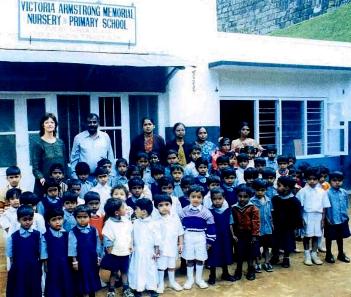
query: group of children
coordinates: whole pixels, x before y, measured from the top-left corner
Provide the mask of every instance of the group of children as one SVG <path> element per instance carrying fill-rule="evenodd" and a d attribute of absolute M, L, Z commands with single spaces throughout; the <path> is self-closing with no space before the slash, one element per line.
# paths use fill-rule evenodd
<path fill-rule="evenodd" d="M 64 179 L 63 165 L 57 164 L 52 165 L 51 176 L 45 180 L 43 197 L 20 188 L 21 171 L 17 166 L 10 166 L 6 172 L 8 182 L 5 200 L 1 205 L 0 225 L 5 234 L 9 269 L 7 287 L 7 297 L 38 296 L 60 297 L 77 296 L 95 296 L 95 292 L 107 285 L 108 297 L 115 297 L 115 287 L 122 286 L 124 297 L 141 296 L 144 291 L 155 297 L 164 292 L 166 269 L 170 288 L 178 291 L 191 289 L 195 283 L 200 289 L 216 283 L 216 268 L 222 268 L 221 280 L 233 282 L 241 280 L 243 272 L 243 262 L 247 262 L 246 279 L 253 280 L 262 270 L 273 272 L 273 266 L 279 264 L 285 268 L 290 267 L 290 254 L 296 250 L 296 239 L 303 236 L 304 256 L 304 265 L 323 264 L 317 252 L 323 250 L 323 235 L 326 248 L 325 261 L 332 264 L 336 261 L 331 251 L 332 241 L 336 240 L 338 247 L 337 260 L 347 263 L 351 262 L 343 250 L 343 239 L 350 236 L 348 221 L 348 194 L 342 187 L 343 174 L 337 171 L 329 173 L 326 167 L 303 166 L 298 169 L 294 168 L 295 159 L 290 156 L 277 156 L 275 148 L 267 148 L 267 158 L 257 157 L 254 147 L 245 147 L 238 155 L 230 151 L 225 139 L 221 139 L 219 150 L 213 154 L 213 163 L 201 157 L 201 147 L 194 145 L 189 156 L 191 160 L 185 167 L 178 164 L 178 152 L 173 150 L 167 151 L 166 164 L 162 164 L 157 153 L 138 153 L 137 164 L 131 165 L 123 158 L 116 160 L 115 171 L 109 159 L 100 160 L 93 175 L 87 163 L 79 162 L 75 168 L 76 179 Z M 176 281 L 175 273 L 179 256 L 181 269 L 187 276 L 185 284 L 181 285 Z M 209 268 L 210 273 L 207 282 L 203 278 L 203 267 Z M 229 273 L 228 266 L 236 262 L 234 274 Z"/>

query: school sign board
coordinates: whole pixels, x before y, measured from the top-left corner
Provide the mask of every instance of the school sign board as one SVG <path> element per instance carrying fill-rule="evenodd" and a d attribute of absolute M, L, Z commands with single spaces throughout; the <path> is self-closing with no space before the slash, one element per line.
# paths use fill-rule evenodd
<path fill-rule="evenodd" d="M 24 40 L 57 41 L 84 42 L 125 44 L 132 45 L 136 45 L 136 8 L 133 6 L 124 6 L 104 4 L 58 1 L 47 1 L 19 0 L 19 39 Z"/>

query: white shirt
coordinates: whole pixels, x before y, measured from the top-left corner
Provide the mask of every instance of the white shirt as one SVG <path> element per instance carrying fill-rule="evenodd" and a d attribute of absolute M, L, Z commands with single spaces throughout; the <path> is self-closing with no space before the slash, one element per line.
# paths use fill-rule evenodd
<path fill-rule="evenodd" d="M 111 198 L 111 187 L 107 184 L 103 186 L 101 184 L 97 184 L 95 187 L 91 188 L 91 191 L 99 193 L 100 197 L 100 203 L 99 212 L 102 214 L 104 214 L 104 207 L 108 199 Z"/>
<path fill-rule="evenodd" d="M 299 200 L 303 208 L 304 212 L 310 213 L 312 212 L 323 213 L 323 209 L 331 206 L 330 203 L 328 196 L 326 190 L 325 192 L 322 188 L 315 186 L 317 187 L 311 188 L 307 183 L 296 195 L 296 196 Z"/>

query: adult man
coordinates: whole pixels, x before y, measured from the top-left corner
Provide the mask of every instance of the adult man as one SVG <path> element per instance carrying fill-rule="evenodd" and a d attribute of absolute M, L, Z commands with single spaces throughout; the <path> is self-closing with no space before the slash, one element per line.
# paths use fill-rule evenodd
<path fill-rule="evenodd" d="M 87 130 L 84 131 L 75 136 L 72 149 L 71 156 L 71 168 L 73 172 L 72 177 L 76 177 L 75 171 L 75 167 L 78 162 L 85 162 L 89 165 L 91 174 L 93 174 L 97 166 L 97 162 L 103 158 L 108 158 L 114 165 L 114 155 L 111 144 L 111 141 L 107 133 L 98 130 L 99 122 L 99 115 L 92 113 L 87 116 Z"/>

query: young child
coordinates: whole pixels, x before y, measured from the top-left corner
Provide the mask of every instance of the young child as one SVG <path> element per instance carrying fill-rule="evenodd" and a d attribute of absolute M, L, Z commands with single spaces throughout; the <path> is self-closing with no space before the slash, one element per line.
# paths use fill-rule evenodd
<path fill-rule="evenodd" d="M 79 194 L 79 198 L 82 199 L 84 199 L 84 195 L 88 192 L 90 191 L 93 186 L 93 182 L 92 182 L 88 179 L 90 174 L 90 170 L 89 165 L 85 162 L 78 162 L 76 166 L 75 165 L 75 170 L 77 177 L 81 184 L 81 189 Z"/>
<path fill-rule="evenodd" d="M 132 235 L 133 227 L 131 221 L 126 216 L 126 204 L 122 199 L 116 198 L 109 198 L 105 205 L 105 213 L 108 218 L 104 226 L 102 231 L 106 253 L 101 262 L 100 269 L 100 275 L 105 275 L 104 281 L 108 281 L 109 285 L 107 297 L 115 297 L 115 279 L 114 274 L 120 272 L 123 285 L 123 297 L 135 297 L 129 286 L 128 280 L 129 258 L 132 251 Z"/>
<path fill-rule="evenodd" d="M 148 157 L 150 165 L 151 166 L 157 164 L 159 164 L 161 161 L 160 154 L 154 151 L 152 151 L 148 153 Z"/>
<path fill-rule="evenodd" d="M 2 214 L 4 210 L 9 206 L 6 202 L 6 195 L 7 191 L 13 188 L 17 188 L 22 190 L 23 192 L 24 190 L 23 188 L 20 184 L 21 178 L 21 172 L 19 167 L 15 166 L 11 166 L 6 169 L 6 178 L 7 182 L 6 186 L 1 189 L 0 190 L 0 215 Z"/>
<path fill-rule="evenodd" d="M 63 193 L 67 191 L 68 189 L 67 184 L 63 182 L 65 176 L 64 175 L 64 169 L 63 165 L 59 163 L 52 164 L 49 170 L 50 177 L 54 178 L 59 185 L 60 185 L 59 196 L 60 197 L 62 197 Z"/>
<path fill-rule="evenodd" d="M 252 184 L 254 180 L 258 178 L 259 174 L 258 170 L 256 168 L 252 167 L 248 167 L 244 172 L 244 178 L 245 182 L 248 187 L 252 187 Z"/>
<path fill-rule="evenodd" d="M 211 156 L 212 164 L 212 169 L 213 171 L 217 171 L 218 169 L 217 158 L 224 155 L 230 151 L 231 141 L 230 139 L 226 137 L 222 137 L 219 141 L 219 149 L 214 152 Z M 228 160 L 228 166 L 229 164 L 229 158 Z"/>
<path fill-rule="evenodd" d="M 165 168 L 165 175 L 167 176 L 171 176 L 171 172 L 170 170 L 172 165 L 179 164 L 178 152 L 172 149 L 171 149 L 167 151 L 166 160 L 168 165 Z"/>
<path fill-rule="evenodd" d="M 229 159 L 229 167 L 230 167 L 236 170 L 236 169 L 238 166 L 237 162 L 236 153 L 234 151 L 230 151 L 226 153 L 226 155 Z"/>
<path fill-rule="evenodd" d="M 278 164 L 276 158 L 277 150 L 275 146 L 273 145 L 268 145 L 266 149 L 266 155 L 267 153 L 266 162 L 266 167 L 271 168 L 275 171 L 279 170 L 278 169 Z"/>
<path fill-rule="evenodd" d="M 99 193 L 91 191 L 89 191 L 84 195 L 85 204 L 90 210 L 90 225 L 94 227 L 95 227 L 98 232 L 100 240 L 101 238 L 102 240 L 102 231 L 104 223 L 104 215 L 100 213 L 100 197 Z"/>
<path fill-rule="evenodd" d="M 44 235 L 43 246 L 43 254 L 42 258 L 44 261 L 44 269 L 46 273 L 45 288 L 45 296 L 68 297 L 73 297 L 74 295 L 72 276 L 71 262 L 68 257 L 68 233 L 63 228 L 63 221 L 64 214 L 62 209 L 50 209 L 45 214 L 45 220 L 48 226 L 49 226 L 47 231 Z"/>
<path fill-rule="evenodd" d="M 195 167 L 198 174 L 195 178 L 195 183 L 203 187 L 205 192 L 207 193 L 208 192 L 207 181 L 207 177 L 209 176 L 208 172 L 208 168 L 209 164 L 207 160 L 201 157 L 195 161 Z"/>
<path fill-rule="evenodd" d="M 188 190 L 189 190 L 190 186 L 195 184 L 195 181 L 193 177 L 191 176 L 184 176 L 181 181 L 181 183 L 180 185 L 182 190 L 184 194 L 183 196 L 178 198 L 182 208 L 190 204 L 189 198 L 187 194 Z"/>
<path fill-rule="evenodd" d="M 208 256 L 207 265 L 210 266 L 210 273 L 208 282 L 210 285 L 214 285 L 216 281 L 216 267 L 222 267 L 222 275 L 220 279 L 233 282 L 235 280 L 233 276 L 229 274 L 228 269 L 228 265 L 233 264 L 233 235 L 231 227 L 233 223 L 231 209 L 223 203 L 225 202 L 223 190 L 219 188 L 215 188 L 210 191 L 212 203 L 210 210 L 214 218 L 216 230 L 216 240 L 212 245 L 208 252 Z"/>
<path fill-rule="evenodd" d="M 320 172 L 319 185 L 322 189 L 326 191 L 330 189 L 331 185 L 330 184 L 327 180 L 330 172 L 328 168 L 322 165 L 320 165 L 319 168 Z"/>
<path fill-rule="evenodd" d="M 253 263 L 256 252 L 256 244 L 259 236 L 260 226 L 259 210 L 250 201 L 252 194 L 252 190 L 244 184 L 237 187 L 237 193 L 238 201 L 232 208 L 232 213 L 234 222 L 233 227 L 234 235 L 235 235 L 234 239 L 237 243 L 237 267 L 234 276 L 235 280 L 240 280 L 242 276 L 242 268 L 243 262 L 246 258 L 248 265 L 248 270 L 246 276 L 247 280 L 255 280 L 255 269 Z"/>
<path fill-rule="evenodd" d="M 277 157 L 278 168 L 276 172 L 276 178 L 279 178 L 281 176 L 285 176 L 289 175 L 288 162 L 289 160 L 287 156 L 285 155 L 281 155 Z"/>
<path fill-rule="evenodd" d="M 291 154 L 289 154 L 287 155 L 288 159 L 288 166 L 289 170 L 290 168 L 295 166 L 296 162 L 296 158 L 295 155 Z"/>
<path fill-rule="evenodd" d="M 263 269 L 268 272 L 272 272 L 273 269 L 270 263 L 269 250 L 272 246 L 272 233 L 273 229 L 272 222 L 272 204 L 270 199 L 265 195 L 267 184 L 263 179 L 258 178 L 253 181 L 252 186 L 253 190 L 255 191 L 255 195 L 249 201 L 256 206 L 259 210 L 260 218 L 260 233 L 258 250 L 258 254 L 256 257 L 255 273 L 262 273 L 261 265 L 259 261 L 260 255 L 260 248 L 262 247 L 263 251 L 262 256 L 263 254 L 264 260 Z"/>
<path fill-rule="evenodd" d="M 182 257 L 186 260 L 187 266 L 187 279 L 183 287 L 183 288 L 188 290 L 192 288 L 194 281 L 193 273 L 195 264 L 196 266 L 196 276 L 195 283 L 201 288 L 207 288 L 208 284 L 203 279 L 203 272 L 204 262 L 207 258 L 207 251 L 216 239 L 216 233 L 214 219 L 210 211 L 202 205 L 203 197 L 203 187 L 196 185 L 192 185 L 189 190 L 188 193 L 190 204 L 183 209 L 180 215 L 181 222 L 185 231 L 184 238 L 184 247 Z"/>
<path fill-rule="evenodd" d="M 204 206 L 209 209 L 212 205 L 211 194 L 210 192 L 212 189 L 220 187 L 221 183 L 220 177 L 216 175 L 210 175 L 207 179 L 207 186 L 209 190 L 207 194 L 204 196 L 203 203 Z M 224 204 L 228 204 L 226 200 L 225 199 Z"/>
<path fill-rule="evenodd" d="M 295 250 L 295 229 L 302 227 L 301 205 L 299 201 L 292 192 L 295 186 L 295 181 L 289 176 L 283 176 L 278 178 L 277 185 L 277 194 L 272 199 L 272 214 L 274 230 L 273 231 L 273 240 L 272 257 L 270 261 L 271 264 L 275 265 L 279 263 L 279 250 L 283 250 L 283 257 L 282 267 L 286 268 L 290 268 L 290 253 Z"/>
<path fill-rule="evenodd" d="M 174 164 L 176 165 L 172 165 L 170 169 L 172 179 L 173 179 L 174 184 L 173 195 L 179 198 L 180 196 L 181 198 L 184 194 L 182 190 L 180 185 L 181 181 L 184 175 L 184 171 L 182 166 L 178 164 Z"/>
<path fill-rule="evenodd" d="M 114 187 L 113 187 L 111 191 L 111 197 L 113 198 L 117 198 L 122 199 L 126 204 L 126 201 L 128 197 L 128 191 L 126 187 L 122 185 L 118 185 Z M 126 214 L 125 216 L 130 220 L 131 220 L 134 213 L 134 211 L 130 206 L 126 205 Z"/>
<path fill-rule="evenodd" d="M 298 192 L 296 196 L 299 200 L 303 208 L 304 236 L 303 240 L 305 257 L 304 258 L 304 264 L 309 266 L 313 264 L 319 265 L 324 264 L 317 255 L 318 243 L 318 237 L 322 237 L 322 231 L 325 213 L 325 208 L 331 207 L 326 191 L 317 186 L 320 175 L 319 171 L 317 167 L 311 167 L 306 170 L 305 175 L 307 182 L 305 186 Z M 312 241 L 312 253 L 310 250 L 310 241 Z"/>
<path fill-rule="evenodd" d="M 127 198 L 126 203 L 129 207 L 131 207 L 135 212 L 136 208 L 136 203 L 138 199 L 144 198 L 143 190 L 144 186 L 144 181 L 139 177 L 133 177 L 135 178 L 131 178 L 128 182 L 128 186 L 130 191 L 131 196 Z"/>
<path fill-rule="evenodd" d="M 240 148 L 240 153 L 244 153 L 248 155 L 249 160 L 247 168 L 248 167 L 254 167 L 254 160 L 256 156 L 258 150 L 253 146 L 248 145 L 241 149 Z"/>
<path fill-rule="evenodd" d="M 45 194 L 41 201 L 38 203 L 37 208 L 37 212 L 44 216 L 46 211 L 49 209 L 56 208 L 62 208 L 62 203 L 59 196 L 60 188 L 59 182 L 55 179 L 53 177 L 49 177 L 45 182 L 44 187 Z"/>
<path fill-rule="evenodd" d="M 179 201 L 178 196 L 177 198 L 174 194 L 174 183 L 172 179 L 168 177 L 162 177 L 159 181 L 159 186 L 162 194 L 166 194 L 167 195 L 171 198 L 172 202 L 171 207 L 171 214 L 174 215 L 178 215 L 181 213 L 182 207 L 182 206 Z M 155 212 L 156 216 L 157 219 L 158 217 L 158 212 Z"/>
<path fill-rule="evenodd" d="M 156 292 L 158 283 L 158 276 L 156 259 L 160 256 L 160 249 L 159 249 L 161 242 L 160 235 L 161 231 L 158 223 L 150 217 L 153 210 L 153 205 L 151 200 L 146 198 L 141 198 L 136 201 L 136 212 L 137 220 L 134 221 L 133 238 L 133 251 L 130 262 L 128 277 L 130 287 L 135 291 L 133 295 L 137 297 L 141 296 L 143 291 L 148 290 L 151 297 L 157 297 L 158 293 Z"/>
<path fill-rule="evenodd" d="M 20 205 L 20 200 L 21 190 L 16 188 L 11 188 L 13 189 L 8 190 L 6 194 L 5 203 L 10 206 L 5 210 L 5 211 L 0 217 L 0 225 L 2 229 L 6 232 L 6 237 L 10 236 L 14 231 L 18 230 L 18 223 L 17 212 L 18 208 Z"/>
<path fill-rule="evenodd" d="M 335 263 L 335 259 L 331 251 L 332 241 L 336 239 L 338 250 L 338 254 L 337 259 L 341 261 L 346 263 L 350 263 L 350 258 L 345 255 L 343 247 L 343 238 L 347 238 L 350 236 L 350 232 L 348 224 L 349 219 L 348 212 L 349 207 L 348 202 L 348 194 L 342 187 L 344 176 L 342 172 L 337 171 L 330 173 L 329 177 L 331 188 L 327 191 L 331 207 L 326 209 L 325 226 L 324 235 L 326 239 L 326 254 L 325 261 L 329 263 Z"/>
<path fill-rule="evenodd" d="M 128 168 L 128 162 L 127 160 L 123 158 L 120 158 L 116 160 L 116 174 L 115 178 L 113 182 L 113 187 L 120 184 L 122 185 L 126 185 L 128 183 L 128 179 L 126 176 L 126 175 Z"/>
<path fill-rule="evenodd" d="M 100 197 L 100 205 L 99 212 L 104 215 L 104 206 L 108 198 L 110 198 L 111 188 L 109 185 L 109 173 L 107 169 L 105 168 L 97 167 L 95 171 L 95 175 L 97 183 L 97 185 L 91 189 L 91 191 L 99 193 Z"/>
<path fill-rule="evenodd" d="M 258 157 L 254 159 L 254 168 L 257 169 L 257 170 L 259 174 L 259 178 L 262 178 L 262 173 L 264 169 L 266 166 L 266 160 L 262 157 Z"/>
<path fill-rule="evenodd" d="M 11 267 L 8 276 L 6 292 L 6 297 L 21 297 L 34 296 L 38 297 L 42 296 L 41 281 L 42 270 L 41 255 L 41 250 L 42 246 L 41 241 L 41 236 L 40 232 L 32 228 L 34 213 L 33 208 L 28 205 L 24 205 L 17 208 L 17 218 L 21 228 L 7 238 L 7 255 L 10 259 L 11 263 Z"/>
<path fill-rule="evenodd" d="M 152 187 L 150 186 L 153 181 L 153 180 L 151 176 L 150 162 L 149 164 L 148 154 L 144 152 L 138 152 L 136 157 L 137 163 L 142 175 L 142 178 L 145 184 L 146 185 L 150 188 Z"/>
<path fill-rule="evenodd" d="M 88 206 L 84 205 L 78 205 L 74 211 L 74 215 L 78 224 L 69 232 L 68 245 L 68 256 L 72 258 L 72 264 L 75 276 L 76 284 L 75 282 L 76 294 L 85 297 L 90 297 L 95 296 L 95 292 L 99 290 L 101 286 L 98 270 L 98 266 L 100 262 L 101 249 L 101 245 L 97 230 L 89 224 L 90 222 L 90 210 Z"/>
<path fill-rule="evenodd" d="M 200 146 L 195 144 L 195 145 L 192 146 L 190 153 L 190 162 L 185 166 L 184 171 L 184 175 L 191 175 L 194 177 L 198 176 L 198 172 L 196 169 L 195 163 L 197 159 L 201 157 L 201 148 Z"/>
<path fill-rule="evenodd" d="M 157 260 L 158 274 L 158 284 L 157 293 L 164 293 L 164 276 L 165 270 L 168 270 L 169 286 L 176 291 L 180 291 L 184 289 L 176 282 L 175 277 L 176 260 L 178 256 L 178 253 L 181 253 L 183 249 L 183 239 L 184 231 L 178 215 L 171 215 L 172 201 L 170 195 L 161 194 L 163 195 L 156 195 L 154 199 L 154 205 L 160 215 L 158 221 L 160 225 L 161 231 L 160 256 Z"/>
<path fill-rule="evenodd" d="M 221 186 L 224 192 L 224 196 L 229 205 L 229 207 L 232 207 L 237 201 L 236 192 L 235 194 L 236 178 L 236 174 L 234 169 L 230 168 L 227 168 L 223 170 L 221 174 L 222 182 Z"/>
<path fill-rule="evenodd" d="M 266 196 L 271 199 L 276 195 L 277 195 L 277 191 L 275 187 L 274 187 L 276 176 L 276 172 L 273 168 L 267 167 L 263 169 L 262 174 L 262 179 L 264 179 L 266 181 L 267 185 L 266 192 Z"/>
<path fill-rule="evenodd" d="M 85 203 L 84 201 L 84 197 L 82 198 L 80 198 L 81 190 L 82 186 L 80 181 L 77 179 L 75 179 L 71 178 L 73 179 L 68 179 L 66 182 L 68 187 L 68 191 L 77 195 L 77 205 L 80 205 Z"/>
<path fill-rule="evenodd" d="M 150 186 L 152 196 L 159 194 L 161 194 L 158 184 L 159 179 L 165 176 L 165 171 L 164 166 L 158 163 L 157 163 L 151 166 L 151 175 L 153 179 L 153 181 Z"/>
<path fill-rule="evenodd" d="M 113 186 L 113 182 L 115 178 L 114 173 L 112 170 L 112 163 L 109 159 L 105 158 L 103 158 L 97 162 L 97 167 L 105 168 L 107 170 L 108 174 L 108 184 L 111 188 Z"/>
<path fill-rule="evenodd" d="M 63 194 L 61 201 L 63 205 L 64 219 L 63 223 L 63 227 L 66 232 L 69 232 L 72 228 L 76 226 L 76 221 L 73 213 L 75 209 L 77 206 L 77 198 L 78 196 L 74 193 L 68 191 Z"/>
<path fill-rule="evenodd" d="M 128 168 L 126 175 L 129 181 L 130 180 L 134 178 L 142 178 L 141 172 L 139 167 L 135 165 L 130 165 Z M 142 193 L 143 197 L 150 199 L 152 199 L 152 194 L 150 189 L 144 182 L 143 190 L 142 188 Z M 131 192 L 127 182 L 127 184 L 123 186 L 125 186 Z"/>
<path fill-rule="evenodd" d="M 249 158 L 247 154 L 243 153 L 240 153 L 237 157 L 238 164 L 239 166 L 236 171 L 237 183 L 237 185 L 244 184 L 246 183 L 244 177 L 244 172 L 248 167 L 249 162 Z"/>

